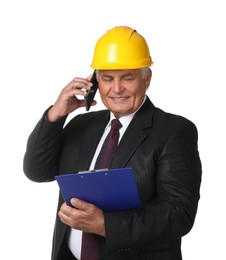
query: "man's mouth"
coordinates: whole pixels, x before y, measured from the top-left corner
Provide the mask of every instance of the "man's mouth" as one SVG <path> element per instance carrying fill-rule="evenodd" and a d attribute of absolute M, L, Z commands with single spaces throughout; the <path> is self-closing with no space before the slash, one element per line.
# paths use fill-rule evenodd
<path fill-rule="evenodd" d="M 114 101 L 124 101 L 128 99 L 130 97 L 128 96 L 123 96 L 119 97 L 110 97 L 108 98 Z"/>

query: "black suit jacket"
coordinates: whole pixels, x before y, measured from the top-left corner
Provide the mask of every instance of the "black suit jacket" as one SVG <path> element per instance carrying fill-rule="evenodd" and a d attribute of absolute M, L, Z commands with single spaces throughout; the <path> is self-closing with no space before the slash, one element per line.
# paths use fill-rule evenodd
<path fill-rule="evenodd" d="M 190 121 L 180 116 L 167 113 L 155 107 L 148 98 L 135 115 L 122 138 L 112 162 L 111 168 L 132 167 L 134 171 L 139 194 L 142 204 L 142 209 L 116 212 L 105 212 L 106 239 L 100 237 L 100 246 L 102 254 L 102 259 L 115 260 L 125 259 L 134 260 L 142 259 L 157 260 L 177 260 L 181 259 L 181 238 L 191 230 L 196 216 L 201 179 L 201 165 L 197 145 L 197 131 L 195 125 Z M 38 182 L 53 181 L 57 174 L 77 172 L 88 169 L 97 146 L 110 117 L 109 110 L 87 113 L 75 116 L 64 128 L 65 118 L 55 123 L 50 123 L 42 117 L 28 139 L 27 148 L 24 158 L 24 171 L 28 178 Z M 68 228 L 57 216 L 53 240 L 52 260 L 73 259 L 68 251 L 65 241 Z M 64 201 L 60 194 L 58 210 Z"/>

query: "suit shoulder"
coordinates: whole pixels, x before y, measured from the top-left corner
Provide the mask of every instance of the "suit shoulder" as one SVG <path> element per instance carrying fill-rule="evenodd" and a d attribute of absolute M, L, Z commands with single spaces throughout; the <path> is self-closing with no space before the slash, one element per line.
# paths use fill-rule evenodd
<path fill-rule="evenodd" d="M 87 113 L 79 114 L 74 117 L 69 121 L 65 127 L 66 129 L 69 128 L 73 128 L 74 126 L 79 127 L 82 125 L 88 125 L 92 124 L 92 122 L 102 118 L 108 117 L 109 113 L 109 111 L 107 110 L 99 110 L 101 111 L 96 111 Z"/>
<path fill-rule="evenodd" d="M 197 132 L 197 128 L 195 124 L 189 119 L 181 115 L 175 114 L 169 112 L 165 112 L 165 111 L 159 108 L 155 107 L 154 117 L 154 121 L 157 122 L 164 127 L 165 125 L 165 127 L 173 129 L 177 128 L 192 130 L 196 132 Z"/>

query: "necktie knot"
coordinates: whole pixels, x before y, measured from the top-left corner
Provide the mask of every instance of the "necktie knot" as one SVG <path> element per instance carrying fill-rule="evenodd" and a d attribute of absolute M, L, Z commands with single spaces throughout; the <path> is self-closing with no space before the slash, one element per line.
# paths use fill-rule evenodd
<path fill-rule="evenodd" d="M 111 122 L 111 128 L 115 130 L 119 130 L 122 126 L 122 125 L 118 119 L 113 119 Z"/>

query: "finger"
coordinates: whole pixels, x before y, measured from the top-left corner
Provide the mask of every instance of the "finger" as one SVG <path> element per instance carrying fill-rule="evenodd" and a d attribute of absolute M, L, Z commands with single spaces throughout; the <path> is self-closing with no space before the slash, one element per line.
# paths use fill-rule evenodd
<path fill-rule="evenodd" d="M 77 94 L 78 95 L 85 93 L 86 91 L 90 89 L 90 87 L 88 86 L 81 86 L 81 84 L 77 84 L 70 82 L 72 83 L 69 83 L 66 87 L 62 89 L 61 94 L 62 95 L 68 95 L 68 93 L 70 93 L 69 95 L 73 95 Z"/>
<path fill-rule="evenodd" d="M 90 81 L 93 75 L 92 74 L 90 75 L 86 78 L 89 82 Z"/>
<path fill-rule="evenodd" d="M 87 79 L 80 78 L 76 78 L 72 80 L 71 83 L 72 87 L 78 88 L 79 89 L 83 89 L 83 88 L 87 90 L 89 90 L 92 85 L 92 83 Z"/>
<path fill-rule="evenodd" d="M 76 89 L 71 89 L 70 92 L 70 94 L 68 95 L 73 96 L 80 96 L 78 95 L 82 96 L 85 96 L 87 93 L 87 91 L 82 89 L 77 88 L 79 89 L 74 88 Z"/>
<path fill-rule="evenodd" d="M 95 106 L 97 103 L 96 99 L 95 101 L 94 99 L 91 105 L 91 106 Z"/>
<path fill-rule="evenodd" d="M 60 211 L 58 212 L 63 212 L 61 213 L 68 216 L 69 214 L 70 216 L 73 208 L 70 206 L 69 206 L 64 202 L 60 208 Z"/>
<path fill-rule="evenodd" d="M 85 100 L 77 100 L 78 104 L 78 107 L 85 107 L 86 105 L 86 104 Z M 91 106 L 95 106 L 97 103 L 96 99 L 95 101 L 94 99 L 91 105 Z"/>
<path fill-rule="evenodd" d="M 90 90 L 91 87 L 87 85 L 77 84 L 70 84 L 66 87 L 65 88 L 63 92 L 76 92 L 76 94 L 85 93 L 89 90 Z"/>
<path fill-rule="evenodd" d="M 64 203 L 61 207 L 59 213 L 58 211 L 58 215 L 60 219 L 63 223 L 68 224 L 70 220 L 70 216 L 68 208 L 68 206 L 65 206 Z"/>
<path fill-rule="evenodd" d="M 59 212 L 58 213 L 58 217 L 60 218 L 61 222 L 75 229 L 80 230 L 87 231 L 87 224 L 85 220 L 84 222 L 84 214 L 87 214 L 82 211 L 78 209 L 68 206 L 64 203 L 61 207 Z"/>
<path fill-rule="evenodd" d="M 67 223 L 71 222 L 72 217 L 73 218 L 76 218 L 79 214 L 79 210 L 75 208 L 73 208 L 70 206 L 68 206 L 65 202 L 61 207 L 59 213 L 58 211 L 58 216 L 59 216 L 62 222 Z"/>
<path fill-rule="evenodd" d="M 87 211 L 89 208 L 91 204 L 88 203 L 76 198 L 72 198 L 71 200 L 71 204 L 77 209 L 84 211 Z"/>
<path fill-rule="evenodd" d="M 79 89 L 73 88 L 66 90 L 62 92 L 60 98 L 61 96 L 61 100 L 66 100 L 66 101 L 70 99 L 71 98 L 73 98 L 79 96 L 83 96 L 83 97 L 87 94 L 86 90 Z"/>
<path fill-rule="evenodd" d="M 86 105 L 85 100 L 78 100 L 78 107 L 85 107 Z"/>

